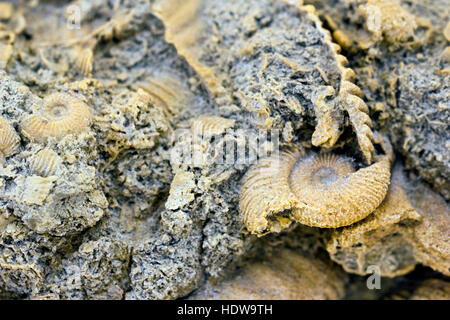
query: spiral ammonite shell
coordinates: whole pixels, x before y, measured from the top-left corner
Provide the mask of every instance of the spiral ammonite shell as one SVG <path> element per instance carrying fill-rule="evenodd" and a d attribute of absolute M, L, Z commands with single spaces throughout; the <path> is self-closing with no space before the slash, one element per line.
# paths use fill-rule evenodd
<path fill-rule="evenodd" d="M 8 157 L 18 152 L 20 142 L 20 138 L 14 128 L 2 117 L 0 117 L 0 163 L 2 163 L 5 157 Z"/>
<path fill-rule="evenodd" d="M 92 118 L 92 113 L 90 109 L 85 103 L 74 97 L 68 94 L 62 93 L 54 93 L 44 98 L 44 105 L 38 115 L 34 115 L 26 119 L 22 123 L 22 133 L 31 140 L 40 141 L 45 141 L 49 138 L 54 137 L 59 139 L 69 134 L 77 134 L 90 125 Z"/>
<path fill-rule="evenodd" d="M 244 179 L 240 207 L 244 217 L 244 222 L 251 233 L 261 234 L 280 230 L 274 227 L 275 217 L 283 217 L 283 226 L 289 226 L 286 216 L 291 220 L 313 227 L 328 228 L 335 228 L 349 225 L 366 217 L 378 207 L 386 195 L 390 181 L 390 162 L 388 157 L 380 157 L 379 161 L 368 167 L 355 170 L 351 160 L 345 157 L 332 154 L 306 154 L 300 151 L 266 159 L 249 170 Z M 280 215 L 284 210 L 290 210 L 288 215 L 284 213 Z"/>

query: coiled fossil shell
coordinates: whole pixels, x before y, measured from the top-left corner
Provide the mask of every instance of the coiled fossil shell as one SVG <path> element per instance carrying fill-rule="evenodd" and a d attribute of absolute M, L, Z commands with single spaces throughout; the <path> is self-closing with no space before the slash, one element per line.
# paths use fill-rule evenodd
<path fill-rule="evenodd" d="M 38 141 L 45 141 L 52 136 L 59 139 L 69 134 L 77 134 L 90 125 L 92 118 L 92 113 L 89 107 L 83 102 L 68 94 L 62 93 L 55 93 L 44 98 L 44 105 L 41 110 L 39 115 L 34 115 L 24 120 L 21 126 L 22 133 L 30 139 Z"/>
<path fill-rule="evenodd" d="M 50 176 L 56 174 L 63 160 L 51 149 L 45 148 L 34 155 L 30 158 L 29 163 L 30 170 L 34 173 L 44 177 Z"/>
<path fill-rule="evenodd" d="M 14 129 L 4 118 L 0 117 L 0 164 L 4 162 L 4 158 L 8 157 L 18 152 L 20 140 L 20 138 Z"/>
<path fill-rule="evenodd" d="M 366 217 L 378 207 L 386 195 L 390 181 L 390 161 L 388 157 L 380 157 L 378 161 L 371 166 L 355 171 L 350 159 L 331 154 L 310 154 L 306 155 L 304 151 L 298 150 L 265 159 L 249 170 L 243 180 L 242 193 L 240 201 L 240 209 L 244 217 L 244 222 L 250 232 L 261 235 L 270 232 L 278 231 L 288 226 L 290 219 L 312 227 L 335 228 L 349 225 Z M 291 210 L 288 214 L 285 210 Z"/>

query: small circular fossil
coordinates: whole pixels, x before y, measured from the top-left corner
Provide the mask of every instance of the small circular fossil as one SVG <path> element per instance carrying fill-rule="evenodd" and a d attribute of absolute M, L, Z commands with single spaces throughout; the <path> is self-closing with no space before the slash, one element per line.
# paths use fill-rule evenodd
<path fill-rule="evenodd" d="M 49 138 L 54 137 L 59 139 L 69 134 L 77 134 L 90 125 L 92 118 L 92 113 L 90 109 L 85 103 L 74 97 L 68 94 L 62 93 L 54 93 L 44 98 L 44 104 L 39 114 L 30 117 L 23 120 L 21 127 L 22 133 L 31 140 L 39 141 L 40 142 L 45 141 Z"/>

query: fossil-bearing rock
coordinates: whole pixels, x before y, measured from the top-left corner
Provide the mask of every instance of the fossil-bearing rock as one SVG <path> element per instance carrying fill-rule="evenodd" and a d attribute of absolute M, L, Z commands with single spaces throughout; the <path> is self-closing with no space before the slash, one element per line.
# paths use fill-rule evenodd
<path fill-rule="evenodd" d="M 0 0 L 0 299 L 138 299 L 217 298 L 302 299 L 385 298 L 394 297 L 431 299 L 448 296 L 446 277 L 449 272 L 449 143 L 450 45 L 449 6 L 446 0 L 227 0 L 130 0 L 16 1 Z M 374 266 L 380 269 L 383 291 L 370 293 L 362 276 L 370 273 Z M 406 280 L 415 286 L 401 287 Z"/>

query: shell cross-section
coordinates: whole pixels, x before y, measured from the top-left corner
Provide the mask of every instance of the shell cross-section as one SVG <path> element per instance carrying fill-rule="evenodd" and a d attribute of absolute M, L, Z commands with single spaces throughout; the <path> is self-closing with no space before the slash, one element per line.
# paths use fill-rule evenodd
<path fill-rule="evenodd" d="M 22 123 L 22 133 L 30 139 L 37 141 L 45 141 L 49 138 L 53 137 L 60 139 L 69 134 L 77 134 L 90 125 L 92 118 L 92 113 L 89 107 L 82 101 L 68 94 L 60 93 L 56 93 L 45 97 L 43 106 L 38 114 L 25 119 Z"/>
<path fill-rule="evenodd" d="M 386 195 L 390 181 L 390 160 L 386 157 L 382 157 L 372 165 L 356 171 L 350 159 L 332 154 L 308 154 L 298 151 L 291 153 L 273 156 L 262 161 L 249 170 L 243 180 L 240 208 L 247 228 L 250 232 L 261 235 L 270 232 L 276 232 L 287 227 L 292 220 L 312 227 L 329 228 L 335 228 L 350 225 L 366 217 L 378 207 Z"/>

